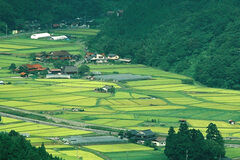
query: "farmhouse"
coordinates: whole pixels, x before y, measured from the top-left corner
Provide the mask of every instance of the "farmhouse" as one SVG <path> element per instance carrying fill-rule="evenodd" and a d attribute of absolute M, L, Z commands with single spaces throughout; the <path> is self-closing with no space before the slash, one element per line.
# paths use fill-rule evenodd
<path fill-rule="evenodd" d="M 58 60 L 56 59 L 67 60 L 72 59 L 72 55 L 67 51 L 63 50 L 59 51 L 54 51 L 50 52 L 50 54 L 49 55 L 51 59 Z"/>
<path fill-rule="evenodd" d="M 27 64 L 22 66 L 26 66 L 29 72 L 38 71 L 42 71 L 47 69 L 48 68 L 44 68 L 39 64 Z"/>
<path fill-rule="evenodd" d="M 78 72 L 78 68 L 74 66 L 65 66 L 62 71 L 62 73 L 67 74 L 77 74 Z"/>
<path fill-rule="evenodd" d="M 52 74 L 61 74 L 62 70 L 60 69 L 51 69 L 49 72 Z"/>
<path fill-rule="evenodd" d="M 20 75 L 22 77 L 27 77 L 29 75 L 27 73 L 23 72 L 21 72 Z"/>
<path fill-rule="evenodd" d="M 105 93 L 114 93 L 115 91 L 115 87 L 114 86 L 106 85 L 104 87 L 100 88 L 96 88 L 95 91 Z"/>
<path fill-rule="evenodd" d="M 107 59 L 104 53 L 98 54 L 90 53 L 86 53 L 85 57 L 85 61 L 87 62 L 102 63 L 107 63 Z"/>
<path fill-rule="evenodd" d="M 118 55 L 114 54 L 109 54 L 107 58 L 109 60 L 118 60 L 120 57 Z"/>
<path fill-rule="evenodd" d="M 230 123 L 228 124 L 235 125 L 236 122 L 232 120 L 227 121 Z"/>
<path fill-rule="evenodd" d="M 40 34 L 35 34 L 31 35 L 31 39 L 36 39 L 49 37 L 52 36 L 48 33 L 38 33 Z"/>
<path fill-rule="evenodd" d="M 152 145 L 153 144 L 156 146 L 160 146 L 161 147 L 166 145 L 166 138 L 164 137 L 160 137 L 156 138 L 156 140 L 152 141 Z"/>
<path fill-rule="evenodd" d="M 0 81 L 0 85 L 4 85 L 4 81 Z"/>
<path fill-rule="evenodd" d="M 156 140 L 156 134 L 149 129 L 147 130 L 143 130 L 139 131 L 135 130 L 130 130 L 124 133 L 123 134 L 122 136 L 132 140 L 133 140 L 137 141 L 135 142 L 140 141 L 138 142 L 143 141 L 150 140 L 152 141 Z"/>

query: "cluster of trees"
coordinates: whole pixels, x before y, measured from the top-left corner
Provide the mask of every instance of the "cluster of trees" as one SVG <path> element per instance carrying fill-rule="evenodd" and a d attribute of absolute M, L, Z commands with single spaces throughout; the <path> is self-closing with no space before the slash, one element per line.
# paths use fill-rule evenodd
<path fill-rule="evenodd" d="M 22 0 L 0 0 L 0 32 L 6 33 L 5 32 L 7 24 L 9 30 L 14 29 L 33 29 L 31 28 L 27 28 L 25 24 L 29 23 L 28 27 L 31 27 L 32 22 L 37 21 L 41 26 L 41 28 L 49 28 L 51 24 L 60 22 L 63 20 L 67 21 L 72 20 L 79 17 L 88 17 L 88 19 L 100 18 L 104 16 L 107 10 L 110 10 L 117 7 L 121 7 L 124 4 L 122 0 L 73 0 L 69 1 L 61 0 L 40 0 L 36 1 Z"/>
<path fill-rule="evenodd" d="M 213 87 L 220 87 L 225 88 L 240 89 L 240 32 L 239 27 L 240 23 L 239 19 L 240 15 L 240 1 L 236 0 L 180 0 L 150 0 L 133 0 L 124 12 L 123 16 L 119 17 L 112 17 L 106 22 L 101 31 L 95 39 L 89 41 L 88 45 L 90 49 L 108 54 L 115 53 L 123 57 L 132 57 L 134 63 L 140 63 L 161 68 L 165 70 L 179 73 L 187 75 L 208 86 Z"/>
<path fill-rule="evenodd" d="M 166 145 L 164 153 L 169 159 L 170 160 L 197 160 L 201 159 L 208 160 L 218 160 L 225 157 L 225 154 L 224 141 L 216 125 L 212 123 L 209 124 L 207 128 L 206 135 L 206 140 L 204 137 L 202 133 L 198 130 L 193 129 L 189 129 L 187 123 L 181 123 L 179 129 L 180 130 L 176 133 L 173 127 L 170 127 L 166 141 Z"/>
<path fill-rule="evenodd" d="M 54 157 L 46 151 L 46 150 L 43 143 L 41 146 L 41 147 L 36 148 L 31 145 L 30 141 L 27 141 L 23 136 L 19 135 L 19 133 L 12 130 L 10 133 L 0 132 L 0 152 L 1 150 L 0 156 L 0 160 L 21 160 L 25 159 L 32 160 L 62 160 L 61 158 L 55 157 Z"/>

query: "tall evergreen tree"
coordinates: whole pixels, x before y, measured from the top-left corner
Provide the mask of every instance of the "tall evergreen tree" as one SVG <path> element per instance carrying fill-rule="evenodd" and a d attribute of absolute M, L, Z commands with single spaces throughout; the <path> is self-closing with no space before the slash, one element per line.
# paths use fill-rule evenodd
<path fill-rule="evenodd" d="M 208 142 L 212 144 L 212 143 L 217 142 L 215 143 L 219 145 L 218 148 L 218 152 L 217 152 L 219 157 L 224 157 L 225 155 L 224 142 L 223 138 L 220 133 L 220 132 L 215 124 L 211 123 L 210 123 L 207 128 L 206 134 L 207 132 L 206 139 L 212 141 L 215 141 L 213 142 Z"/>
<path fill-rule="evenodd" d="M 170 127 L 168 133 L 168 135 L 166 139 L 166 144 L 164 152 L 166 156 L 167 156 L 169 160 L 173 160 L 177 159 L 178 155 L 176 153 L 176 146 L 175 144 L 177 136 L 176 135 L 175 131 L 173 127 Z"/>

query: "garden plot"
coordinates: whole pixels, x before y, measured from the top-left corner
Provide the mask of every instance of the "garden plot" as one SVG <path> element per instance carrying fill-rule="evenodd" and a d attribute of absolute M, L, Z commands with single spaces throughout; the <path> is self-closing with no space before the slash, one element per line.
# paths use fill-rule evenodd
<path fill-rule="evenodd" d="M 19 122 L 23 122 L 23 121 L 16 119 L 5 117 L 1 117 L 1 121 L 3 124 L 12 123 Z"/>
<path fill-rule="evenodd" d="M 28 106 L 18 107 L 18 108 L 26 110 L 37 111 L 49 111 L 58 110 L 62 110 L 68 108 L 72 108 L 72 106 L 65 106 L 53 105 L 45 104 L 41 104 L 39 105 Z"/>
<path fill-rule="evenodd" d="M 81 157 L 85 160 L 103 160 L 103 159 L 97 156 L 92 153 L 84 151 L 77 149 L 73 149 L 72 147 L 66 148 L 67 145 L 63 145 L 58 147 L 59 148 L 48 148 L 48 145 L 44 146 L 47 148 L 47 152 L 53 155 L 53 156 L 57 156 L 63 158 L 67 160 L 75 160 L 80 158 Z"/>
<path fill-rule="evenodd" d="M 166 98 L 167 100 L 174 104 L 186 105 L 191 104 L 201 103 L 201 101 L 191 98 L 187 97 L 183 97 L 179 98 Z"/>
<path fill-rule="evenodd" d="M 132 87 L 145 86 L 149 86 L 164 85 L 177 84 L 181 84 L 181 80 L 175 79 L 174 79 L 158 78 L 157 79 L 149 80 L 140 81 L 132 82 L 127 82 L 127 85 Z"/>
<path fill-rule="evenodd" d="M 148 106 L 161 105 L 166 105 L 168 104 L 164 101 L 160 99 L 136 99 L 132 100 L 132 101 L 140 105 L 144 106 Z"/>
<path fill-rule="evenodd" d="M 216 121 L 202 120 L 196 120 L 188 119 L 187 121 L 191 126 L 195 128 L 198 127 L 196 128 L 202 127 L 206 128 L 210 123 L 212 123 L 216 124 L 218 128 L 240 128 L 240 125 L 231 125 L 227 122 L 220 121 Z"/>
<path fill-rule="evenodd" d="M 104 153 L 104 154 L 111 158 L 113 160 L 128 160 L 126 159 L 133 160 L 167 160 L 167 158 L 164 153 L 162 149 L 161 151 L 136 151 L 124 152 L 120 152 Z"/>
<path fill-rule="evenodd" d="M 88 123 L 102 125 L 108 126 L 119 127 L 135 126 L 143 122 L 143 121 L 132 120 L 128 120 L 114 119 L 95 119 L 97 120 L 85 121 Z"/>
<path fill-rule="evenodd" d="M 80 96 L 66 95 L 55 95 L 53 96 L 37 97 L 34 99 L 30 101 L 32 101 L 42 103 L 54 103 L 65 102 L 75 100 L 79 100 L 87 97 Z"/>
<path fill-rule="evenodd" d="M 9 101 L 1 102 L 0 100 L 0 105 L 14 107 L 29 106 L 39 105 L 38 104 L 38 103 L 27 102 L 21 101 Z"/>
<path fill-rule="evenodd" d="M 152 77 L 150 76 L 132 75 L 134 74 L 114 74 L 110 75 L 103 75 L 95 76 L 93 77 L 97 80 L 106 81 L 118 81 L 116 82 L 123 81 L 134 81 L 139 80 L 152 79 Z"/>
<path fill-rule="evenodd" d="M 153 150 L 153 148 L 148 147 L 140 145 L 134 144 L 128 143 L 130 144 L 118 144 L 102 145 L 98 145 L 86 146 L 86 148 L 92 149 L 97 151 L 104 152 L 115 152 L 132 151 L 142 151 Z"/>
<path fill-rule="evenodd" d="M 214 109 L 223 110 L 227 110 L 225 111 L 229 110 L 233 110 L 240 111 L 240 104 L 239 106 L 229 105 L 217 103 L 213 103 L 203 102 L 204 103 L 195 104 L 191 104 L 191 106 L 199 107 L 204 108 Z"/>
<path fill-rule="evenodd" d="M 179 106 L 149 106 L 145 107 L 141 106 L 134 106 L 130 107 L 128 106 L 124 107 L 120 106 L 112 106 L 112 108 L 116 109 L 114 110 L 123 111 L 147 111 L 162 110 L 173 110 L 184 109 L 187 107 Z"/>
<path fill-rule="evenodd" d="M 80 135 L 92 133 L 93 132 L 80 130 L 76 130 L 65 128 L 51 128 L 53 129 L 41 130 L 30 131 L 27 133 L 31 133 L 29 134 L 40 137 L 48 137 L 63 136 L 78 135 Z"/>
<path fill-rule="evenodd" d="M 83 98 L 85 99 L 75 100 L 70 101 L 66 102 L 61 103 L 64 105 L 68 105 L 81 106 L 95 106 L 96 104 L 96 98 Z"/>
<path fill-rule="evenodd" d="M 234 96 L 228 97 L 224 96 L 220 97 L 221 96 L 213 97 L 204 97 L 205 100 L 210 101 L 221 103 L 229 103 L 233 102 L 236 103 L 240 103 L 240 95 L 236 96 Z"/>
<path fill-rule="evenodd" d="M 52 141 L 47 139 L 39 138 L 25 138 L 31 142 L 31 144 L 39 144 L 44 143 L 46 146 L 46 143 L 51 143 Z"/>
<path fill-rule="evenodd" d="M 239 158 L 240 156 L 240 148 L 226 148 L 226 156 L 230 158 Z"/>
<path fill-rule="evenodd" d="M 156 69 L 149 67 L 143 66 L 145 67 L 137 67 L 133 68 L 129 67 L 125 68 L 114 68 L 111 66 L 108 68 L 100 69 L 96 69 L 96 71 L 107 72 L 109 73 L 118 72 L 122 74 L 132 74 L 147 75 L 159 77 L 163 78 L 167 78 L 182 79 L 189 79 L 188 77 L 181 75 L 179 75 L 174 73 L 166 72 L 162 70 Z M 132 65 L 127 65 L 130 66 Z"/>
<path fill-rule="evenodd" d="M 31 49 L 35 47 L 29 46 L 24 45 L 26 46 L 23 45 L 19 45 L 7 44 L 6 44 L 0 44 L 0 48 L 14 49 Z"/>

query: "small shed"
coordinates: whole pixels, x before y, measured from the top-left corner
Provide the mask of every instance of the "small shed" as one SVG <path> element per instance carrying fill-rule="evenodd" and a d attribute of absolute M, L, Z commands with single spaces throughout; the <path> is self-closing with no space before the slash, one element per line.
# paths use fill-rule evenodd
<path fill-rule="evenodd" d="M 20 135 L 21 135 L 28 138 L 29 136 L 30 138 L 30 134 L 28 133 L 20 133 Z"/>
<path fill-rule="evenodd" d="M 62 36 L 53 36 L 49 39 L 52 40 L 63 40 L 68 39 L 68 37 L 64 35 L 60 35 Z"/>
<path fill-rule="evenodd" d="M 235 125 L 236 122 L 233 120 L 229 120 L 229 124 L 234 125 Z"/>

